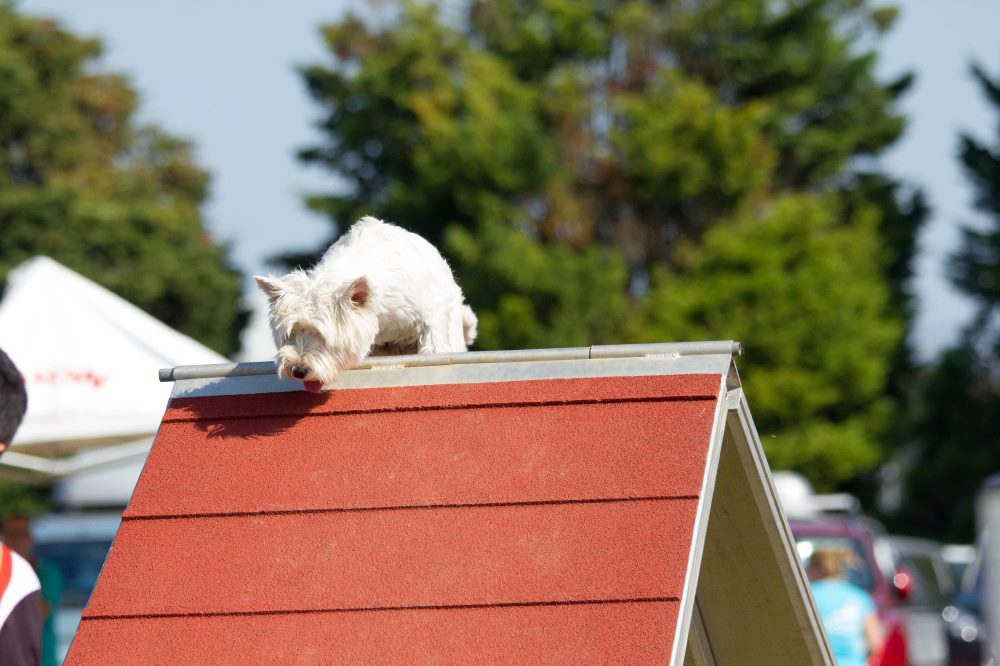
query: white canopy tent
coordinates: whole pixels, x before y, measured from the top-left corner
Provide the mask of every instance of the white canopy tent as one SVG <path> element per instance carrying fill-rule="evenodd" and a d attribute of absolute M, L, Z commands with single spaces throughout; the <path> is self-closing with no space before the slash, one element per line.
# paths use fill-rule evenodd
<path fill-rule="evenodd" d="M 0 304 L 0 343 L 25 377 L 29 400 L 27 415 L 12 444 L 11 450 L 0 459 L 0 473 L 50 479 L 101 471 L 98 477 L 108 483 L 107 470 L 119 467 L 136 476 L 146 455 L 170 394 L 170 385 L 158 382 L 158 369 L 182 364 L 221 363 L 227 359 L 164 324 L 113 293 L 45 256 L 35 257 L 9 272 L 6 292 Z"/>

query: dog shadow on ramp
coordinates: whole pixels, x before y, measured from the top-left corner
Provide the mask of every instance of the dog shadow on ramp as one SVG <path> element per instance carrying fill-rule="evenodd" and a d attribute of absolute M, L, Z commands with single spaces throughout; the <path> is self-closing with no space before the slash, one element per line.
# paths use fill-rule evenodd
<path fill-rule="evenodd" d="M 281 417 L 277 418 L 228 420 L 219 420 L 215 421 L 208 419 L 198 422 L 197 428 L 206 434 L 210 440 L 252 440 L 277 437 L 283 434 L 297 423 L 302 417 Z"/>
<path fill-rule="evenodd" d="M 330 401 L 330 393 L 315 394 L 303 391 L 242 396 L 238 399 L 222 396 L 210 398 L 178 398 L 173 400 L 164 418 L 164 423 L 190 423 L 198 431 L 217 443 L 221 440 L 232 440 L 236 442 L 274 438 L 296 428 L 300 421 L 324 412 L 324 408 Z"/>

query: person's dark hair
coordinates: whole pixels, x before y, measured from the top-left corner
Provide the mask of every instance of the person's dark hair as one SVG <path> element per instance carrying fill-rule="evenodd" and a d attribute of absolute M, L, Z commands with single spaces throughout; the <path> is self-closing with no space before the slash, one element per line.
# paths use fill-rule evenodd
<path fill-rule="evenodd" d="M 0 348 L 0 453 L 4 452 L 12 440 L 22 420 L 27 407 L 27 395 L 21 374 L 6 353 Z"/>

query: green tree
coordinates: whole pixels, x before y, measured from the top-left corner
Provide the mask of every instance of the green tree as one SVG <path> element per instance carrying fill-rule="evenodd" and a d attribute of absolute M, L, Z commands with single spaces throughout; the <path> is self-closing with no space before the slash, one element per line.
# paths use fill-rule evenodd
<path fill-rule="evenodd" d="M 208 193 L 209 175 L 195 164 L 192 146 L 154 126 L 140 126 L 134 117 L 138 96 L 124 76 L 96 71 L 95 63 L 103 50 L 99 41 L 74 35 L 50 20 L 25 16 L 10 2 L 0 2 L 0 276 L 30 257 L 43 253 L 105 286 L 174 327 L 227 355 L 235 351 L 248 314 L 239 308 L 242 279 L 229 260 L 227 251 L 208 236 L 200 209 Z"/>
<path fill-rule="evenodd" d="M 909 529 L 960 542 L 974 539 L 974 494 L 987 475 L 1000 469 L 1000 448 L 995 440 L 1000 429 L 1000 334 L 996 310 L 1000 304 L 1000 126 L 998 122 L 991 145 L 966 132 L 960 135 L 959 157 L 974 194 L 973 205 L 983 216 L 984 224 L 963 226 L 960 248 L 949 260 L 950 275 L 955 286 L 974 299 L 978 310 L 955 347 L 946 351 L 922 378 L 912 404 L 907 435 L 911 447 L 907 452 L 906 498 L 896 520 Z M 992 80 L 981 66 L 972 66 L 972 74 L 1000 120 L 1000 77 Z"/>
<path fill-rule="evenodd" d="M 879 462 L 883 454 L 878 437 L 887 427 L 892 405 L 884 396 L 886 377 L 903 332 L 903 321 L 885 316 L 891 292 L 884 278 L 882 250 L 875 209 L 847 220 L 835 196 L 788 195 L 757 212 L 711 228 L 687 260 L 688 269 L 682 273 L 656 272 L 648 302 L 648 326 L 644 334 L 655 339 L 712 339 L 734 337 L 742 341 L 750 356 L 744 383 L 772 467 L 803 470 L 819 487 L 827 487 Z"/>
<path fill-rule="evenodd" d="M 974 501 L 976 492 L 985 478 L 1000 468 L 1000 449 L 995 442 L 1000 428 L 1000 389 L 995 372 L 989 370 L 996 363 L 977 343 L 976 335 L 967 331 L 961 343 L 945 351 L 921 380 L 910 404 L 907 434 L 910 447 L 906 452 L 905 496 L 900 508 L 891 518 L 897 529 L 920 534 L 939 540 L 963 543 L 971 542 L 976 538 Z"/>
<path fill-rule="evenodd" d="M 0 479 L 0 524 L 7 515 L 39 515 L 52 510 L 52 491 L 50 487 L 35 485 L 20 481 L 4 479 Z"/>
<path fill-rule="evenodd" d="M 480 227 L 476 235 L 457 225 L 448 228 L 447 244 L 461 266 L 475 266 L 475 277 L 465 281 L 467 298 L 474 303 L 496 300 L 496 307 L 479 311 L 479 344 L 487 348 L 541 348 L 551 346 L 584 346 L 597 343 L 612 343 L 629 311 L 629 301 L 626 288 L 628 276 L 627 267 L 619 254 L 596 244 L 579 250 L 560 244 L 540 244 L 519 231 L 488 221 Z M 496 297 L 495 284 L 505 285 L 505 291 Z"/>
<path fill-rule="evenodd" d="M 483 347 L 548 346 L 688 337 L 738 337 L 748 344 L 743 373 L 760 394 L 754 413 L 781 438 L 781 463 L 820 471 L 828 484 L 849 477 L 885 454 L 877 439 L 892 403 L 881 400 L 903 351 L 909 312 L 907 284 L 917 230 L 927 210 L 919 196 L 883 173 L 858 170 L 863 158 L 877 155 L 899 137 L 905 124 L 894 105 L 911 80 L 877 81 L 872 46 L 896 15 L 862 0 L 702 0 L 684 3 L 578 0 L 480 0 L 464 5 L 445 22 L 433 5 L 400 0 L 396 19 L 372 26 L 353 16 L 322 29 L 332 60 L 301 69 L 308 88 L 323 112 L 320 141 L 301 152 L 302 159 L 337 174 L 339 189 L 309 198 L 309 206 L 331 218 L 334 237 L 363 213 L 380 216 L 417 231 L 444 248 L 481 319 Z M 727 233 L 747 244 L 738 262 L 743 273 L 728 273 Z M 793 263 L 812 291 L 781 283 L 780 262 Z M 290 262 L 310 263 L 319 252 L 284 258 Z M 728 296 L 707 287 L 714 281 L 735 292 Z M 776 327 L 769 335 L 753 328 L 759 324 Z"/>
<path fill-rule="evenodd" d="M 980 323 L 984 325 L 1000 303 L 1000 121 L 997 122 L 996 145 L 990 146 L 965 133 L 960 136 L 960 159 L 974 192 L 974 206 L 986 219 L 988 226 L 984 229 L 969 225 L 962 227 L 962 244 L 950 263 L 951 275 L 954 285 L 977 301 Z M 1000 119 L 1000 76 L 994 82 L 980 66 L 972 66 L 972 72 L 988 101 L 995 107 Z"/>

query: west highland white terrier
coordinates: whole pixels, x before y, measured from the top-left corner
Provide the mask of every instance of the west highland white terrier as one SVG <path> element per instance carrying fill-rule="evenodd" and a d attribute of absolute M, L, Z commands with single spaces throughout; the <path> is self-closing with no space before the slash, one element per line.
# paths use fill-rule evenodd
<path fill-rule="evenodd" d="M 318 264 L 308 271 L 297 270 L 280 277 L 256 277 L 256 282 L 269 299 L 269 321 L 277 349 L 278 376 L 303 381 L 306 389 L 315 393 L 337 380 L 339 373 L 356 365 L 369 354 L 430 353 L 465 352 L 476 336 L 477 319 L 453 277 L 451 269 L 436 248 L 420 236 L 372 217 L 364 217 L 326 251 Z"/>

